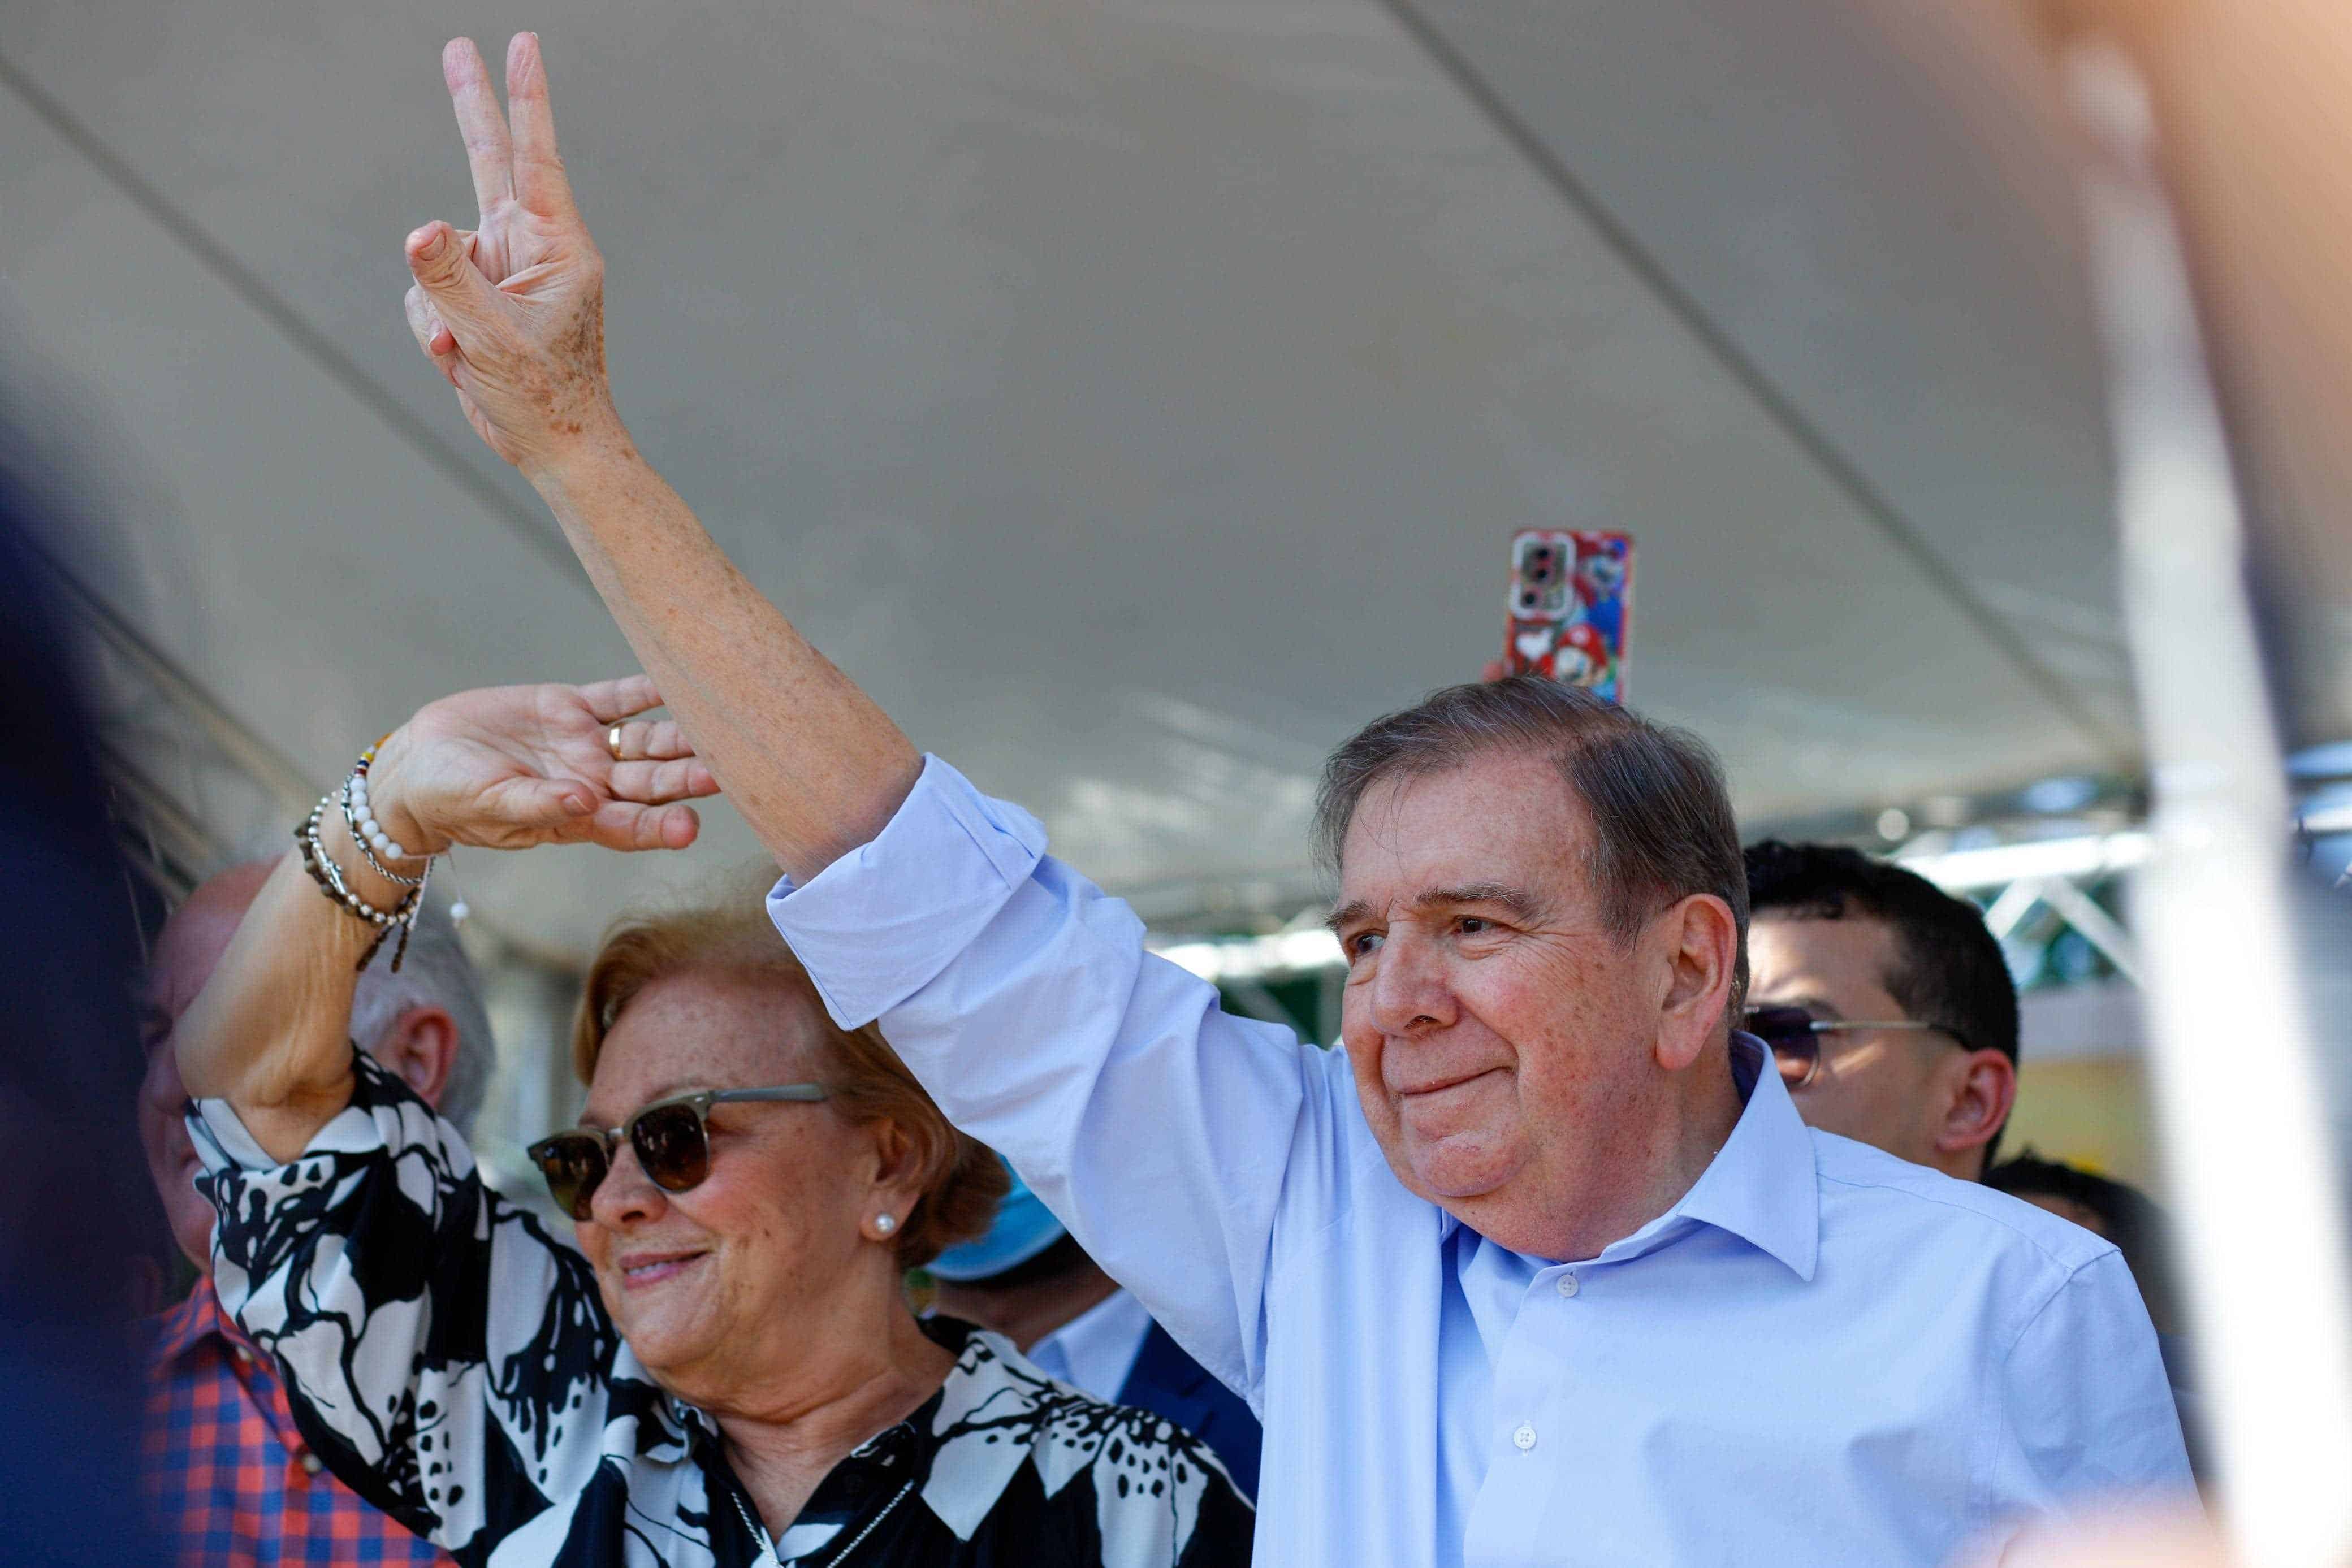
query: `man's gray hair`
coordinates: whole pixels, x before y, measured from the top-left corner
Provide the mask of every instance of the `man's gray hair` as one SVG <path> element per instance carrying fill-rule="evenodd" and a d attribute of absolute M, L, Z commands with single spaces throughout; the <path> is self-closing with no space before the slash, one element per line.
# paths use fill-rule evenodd
<path fill-rule="evenodd" d="M 1328 871 L 1339 872 L 1351 821 L 1365 793 L 1385 779 L 1444 773 L 1484 753 L 1528 750 L 1549 756 L 1594 826 L 1590 878 L 1612 933 L 1628 944 L 1655 912 L 1692 893 L 1722 898 L 1735 915 L 1739 939 L 1729 1011 L 1736 1020 L 1747 992 L 1748 883 L 1738 832 L 1721 763 L 1709 745 L 1689 730 L 1659 725 L 1579 688 L 1531 675 L 1443 688 L 1413 706 L 1374 720 L 1335 750 L 1324 767 L 1315 813 L 1316 850 Z"/>
<path fill-rule="evenodd" d="M 391 952 L 399 936 L 395 931 L 359 979 L 352 1009 L 350 1036 L 360 1048 L 372 1052 L 404 1012 L 420 1006 L 437 1006 L 449 1013 L 457 1032 L 457 1048 L 436 1109 L 468 1137 L 487 1091 L 495 1059 L 495 1045 L 478 975 L 463 948 L 446 899 L 429 896 L 417 921 L 399 973 L 391 972 Z"/>

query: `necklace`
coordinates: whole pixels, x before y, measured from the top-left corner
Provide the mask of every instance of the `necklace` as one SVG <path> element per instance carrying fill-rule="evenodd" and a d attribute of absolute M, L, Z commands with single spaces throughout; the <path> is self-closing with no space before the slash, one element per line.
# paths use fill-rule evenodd
<path fill-rule="evenodd" d="M 829 1562 L 835 1564 L 845 1563 L 915 1487 L 911 1477 L 845 1546 L 831 1554 Z M 755 1540 L 761 1542 L 772 1559 L 782 1563 L 773 1539 L 752 1515 L 739 1489 L 732 1494 L 738 1511 Z"/>

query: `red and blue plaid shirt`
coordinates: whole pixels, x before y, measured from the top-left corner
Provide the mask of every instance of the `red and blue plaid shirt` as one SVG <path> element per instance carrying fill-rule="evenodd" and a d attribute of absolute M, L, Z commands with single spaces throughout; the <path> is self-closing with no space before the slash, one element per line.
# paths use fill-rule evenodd
<path fill-rule="evenodd" d="M 356 1495 L 323 1468 L 296 1430 L 282 1383 L 266 1358 L 257 1354 L 223 1312 L 209 1279 L 203 1279 L 185 1301 L 152 1321 L 148 1410 L 142 1456 L 148 1499 L 163 1532 L 176 1544 L 178 1568 L 347 1568 L 351 1565 L 412 1565 L 415 1568 L 455 1568 L 453 1559 Z"/>

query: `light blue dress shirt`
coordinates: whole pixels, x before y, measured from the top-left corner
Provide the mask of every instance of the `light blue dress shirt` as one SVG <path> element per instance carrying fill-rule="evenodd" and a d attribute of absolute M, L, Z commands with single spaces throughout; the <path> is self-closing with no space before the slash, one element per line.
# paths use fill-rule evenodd
<path fill-rule="evenodd" d="M 1130 1292 L 1119 1289 L 1073 1319 L 1037 1339 L 1024 1353 L 1032 1364 L 1053 1377 L 1108 1403 L 1118 1403 L 1153 1323 L 1149 1313 Z"/>
<path fill-rule="evenodd" d="M 1213 987 L 1148 953 L 1133 913 L 1045 853 L 1042 826 L 934 758 L 886 831 L 799 889 L 781 883 L 769 908 L 843 1026 L 874 1020 L 958 1125 L 1001 1150 L 1078 1240 L 1193 1356 L 1247 1399 L 1265 1424 L 1257 1559 L 1293 1565 L 1937 1564 L 1983 1533 L 2095 1497 L 2189 1488 L 2182 1439 L 2153 1332 L 2130 1275 L 2114 1247 L 2032 1206 L 1805 1127 L 1756 1040 L 1733 1039 L 1746 1108 L 1717 1157 L 1670 1211 L 1586 1260 L 1532 1259 L 1491 1243 L 1399 1184 L 1363 1120 L 1345 1055 L 1220 1011 Z"/>

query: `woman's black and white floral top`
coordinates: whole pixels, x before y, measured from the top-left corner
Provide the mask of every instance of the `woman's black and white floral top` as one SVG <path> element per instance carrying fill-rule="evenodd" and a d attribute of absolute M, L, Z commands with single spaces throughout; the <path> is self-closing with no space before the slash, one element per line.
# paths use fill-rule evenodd
<path fill-rule="evenodd" d="M 214 1280 L 223 1303 L 255 1343 L 278 1358 L 304 1440 L 354 1490 L 472 1567 L 696 1568 L 784 1563 L 1135 1568 L 1246 1563 L 1253 1515 L 1205 1446 L 1151 1414 L 1098 1403 L 1043 1376 L 998 1336 L 944 1322 L 931 1331 L 960 1356 L 940 1392 L 916 1414 L 863 1446 L 825 1479 L 797 1522 L 770 1543 L 708 1417 L 663 1393 L 616 1334 L 585 1260 L 481 1183 L 463 1139 L 400 1082 L 357 1052 L 354 1099 L 293 1162 L 271 1162 L 222 1102 L 199 1102 L 190 1119 L 216 1209 Z"/>

